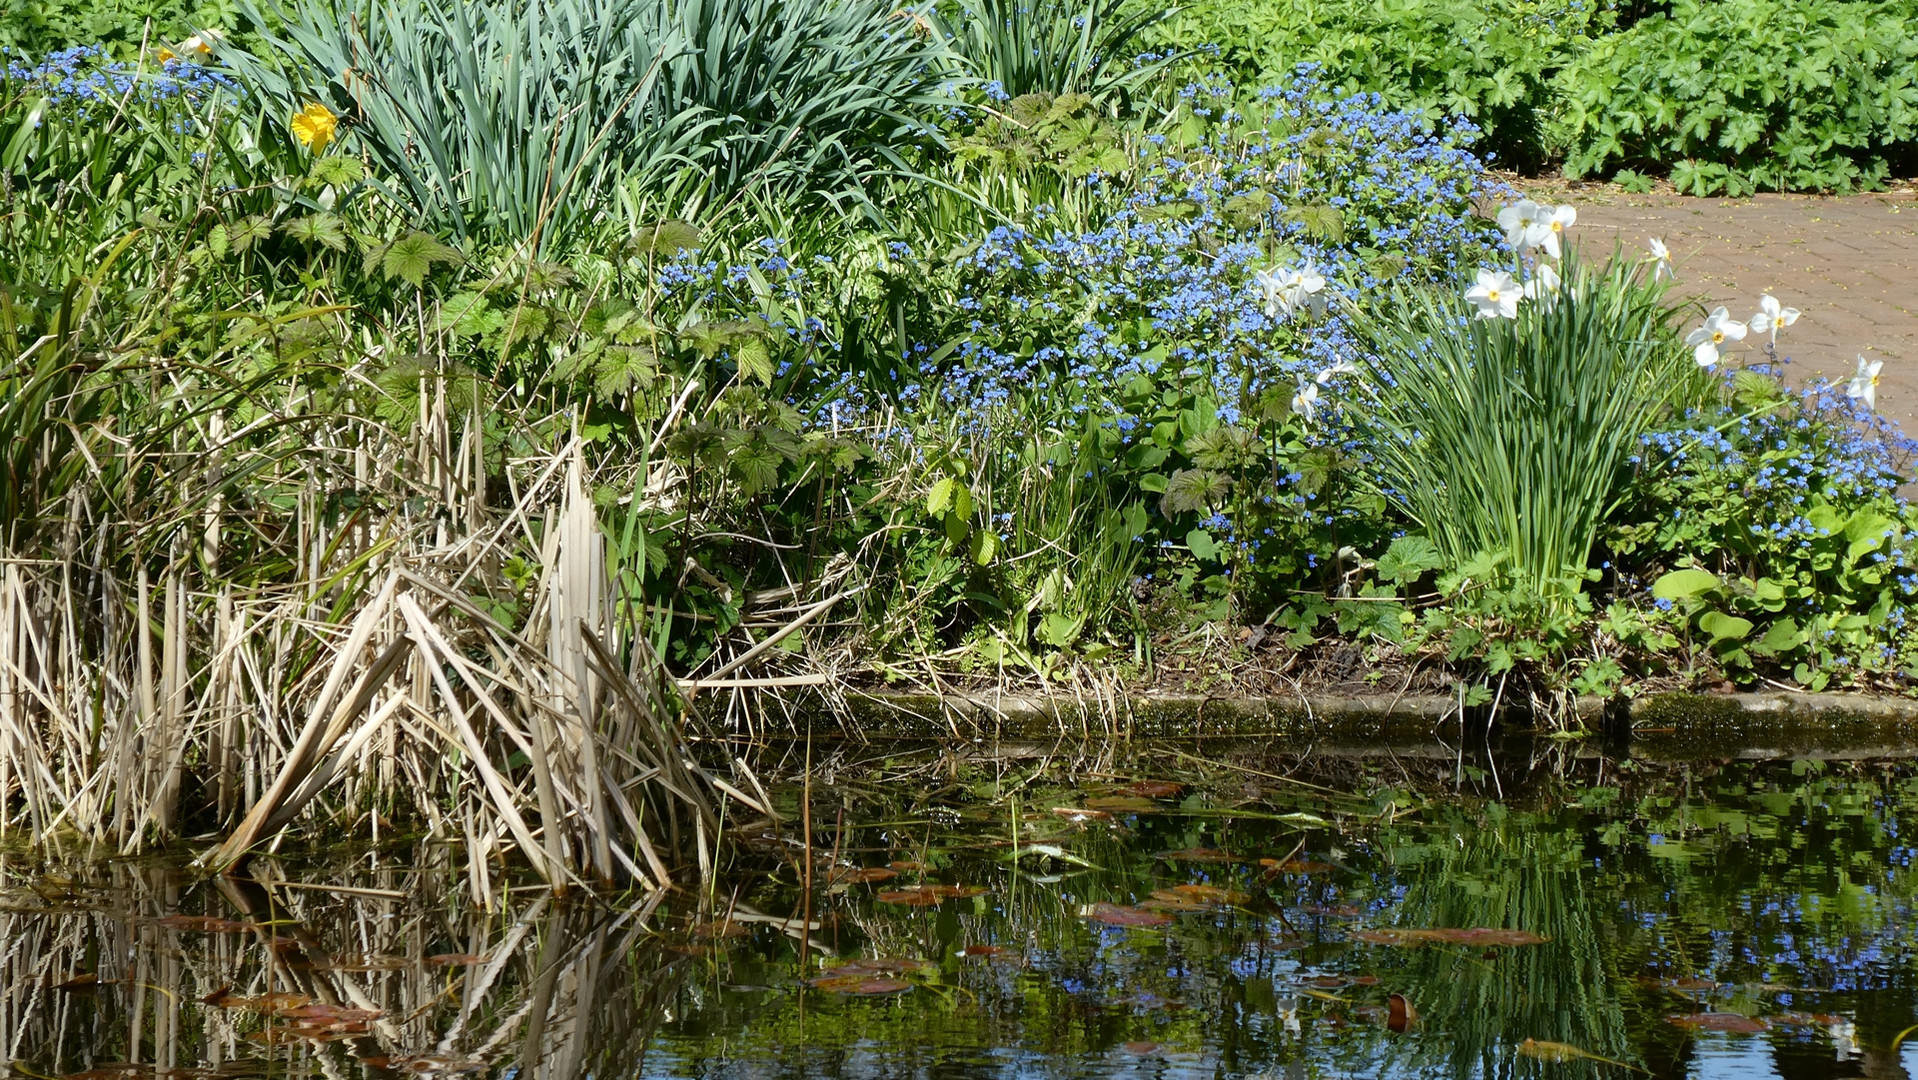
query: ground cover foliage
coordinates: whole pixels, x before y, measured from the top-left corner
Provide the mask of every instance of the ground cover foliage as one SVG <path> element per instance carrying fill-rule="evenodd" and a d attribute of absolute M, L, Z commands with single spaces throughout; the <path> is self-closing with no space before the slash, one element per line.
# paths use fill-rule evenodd
<path fill-rule="evenodd" d="M 1302 61 L 1321 63 L 1335 86 L 1382 93 L 1392 105 L 1471 116 L 1487 133 L 1483 147 L 1501 166 L 1526 172 L 1561 168 L 1568 176 L 1614 178 L 1633 186 L 1666 176 L 1681 191 L 1697 195 L 1741 195 L 1759 191 L 1854 191 L 1918 172 L 1917 10 L 1906 0 L 1538 0 L 1494 8 L 1455 0 L 1313 0 L 1307 3 L 1233 3 L 1228 0 L 1199 0 L 1159 27 L 1158 45 L 1178 49 L 1213 48 L 1210 59 L 1244 82 L 1266 81 Z"/>
<path fill-rule="evenodd" d="M 636 0 L 616 27 L 563 0 L 530 5 L 302 0 L 118 59 L 95 49 L 12 63 L 0 107 L 0 428 L 6 436 L 0 779 L 8 820 L 137 842 L 142 833 L 245 826 L 221 855 L 232 859 L 269 823 L 393 802 L 401 775 L 411 812 L 521 851 L 549 876 L 672 878 L 666 847 L 701 853 L 718 798 L 752 798 L 750 777 L 689 767 L 669 713 L 714 700 L 726 723 L 762 723 L 760 689 L 993 680 L 1112 688 L 1184 679 L 1215 687 L 1426 685 L 1480 704 L 1670 684 L 1906 687 L 1918 664 L 1900 629 L 1918 592 L 1901 484 L 1910 448 L 1871 417 L 1872 374 L 1801 397 L 1773 374 L 1791 321 L 1775 300 L 1750 318 L 1672 310 L 1657 251 L 1577 263 L 1564 243 L 1576 211 L 1524 202 L 1488 174 L 1477 122 L 1403 110 L 1308 63 L 1253 87 L 1219 74 L 1177 79 L 1179 56 L 1115 60 L 1161 23 L 1100 0 L 1073 10 L 823 2 L 716 6 Z"/>

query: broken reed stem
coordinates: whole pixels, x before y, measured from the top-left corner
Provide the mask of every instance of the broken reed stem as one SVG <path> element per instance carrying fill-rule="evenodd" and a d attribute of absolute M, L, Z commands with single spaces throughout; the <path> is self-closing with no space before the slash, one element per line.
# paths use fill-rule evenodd
<path fill-rule="evenodd" d="M 418 386 L 422 424 L 400 433 L 348 416 L 302 427 L 299 446 L 246 454 L 220 424 L 178 426 L 146 462 L 129 443 L 123 468 L 158 484 L 141 523 L 99 521 L 91 558 L 72 542 L 47 557 L 17 540 L 0 547 L 0 832 L 24 830 L 36 845 L 68 838 L 131 852 L 186 832 L 224 831 L 226 840 L 202 856 L 205 866 L 228 869 L 295 823 L 378 823 L 382 810 L 408 812 L 437 836 L 465 843 L 482 886 L 489 857 L 513 850 L 557 889 L 634 882 L 651 891 L 671 887 L 678 866 L 712 867 L 722 799 L 744 795 L 698 766 L 648 640 L 613 619 L 604 543 L 577 442 L 548 459 L 515 463 L 515 499 L 489 507 L 477 435 L 453 430 L 476 417 L 448 406 L 444 377 Z M 511 557 L 538 562 L 539 583 L 513 631 L 481 603 Z M 81 485 L 59 504 L 77 517 L 127 494 L 102 497 Z M 219 453 L 196 459 L 194 439 L 225 441 Z M 286 567 L 288 573 L 235 577 L 255 563 Z M 344 490 L 358 505 L 338 510 Z"/>

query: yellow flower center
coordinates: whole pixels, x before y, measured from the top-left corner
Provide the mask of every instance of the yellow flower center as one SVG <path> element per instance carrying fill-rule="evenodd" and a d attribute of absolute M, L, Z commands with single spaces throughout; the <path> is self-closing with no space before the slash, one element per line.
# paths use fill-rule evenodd
<path fill-rule="evenodd" d="M 1721 331 L 1715 331 L 1713 335 L 1713 344 L 1722 344 L 1725 340 L 1725 334 Z"/>

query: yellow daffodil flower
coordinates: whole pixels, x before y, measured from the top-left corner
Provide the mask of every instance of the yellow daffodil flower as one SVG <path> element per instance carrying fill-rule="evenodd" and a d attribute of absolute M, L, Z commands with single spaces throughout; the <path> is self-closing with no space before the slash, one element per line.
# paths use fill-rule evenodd
<path fill-rule="evenodd" d="M 337 127 L 337 116 L 321 103 L 311 103 L 292 116 L 290 126 L 293 134 L 302 144 L 316 154 L 320 153 L 333 137 Z"/>

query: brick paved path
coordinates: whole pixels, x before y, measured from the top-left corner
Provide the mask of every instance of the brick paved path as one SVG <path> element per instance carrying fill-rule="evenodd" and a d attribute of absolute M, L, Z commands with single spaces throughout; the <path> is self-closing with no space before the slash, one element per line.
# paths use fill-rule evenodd
<path fill-rule="evenodd" d="M 1801 379 L 1821 375 L 1837 380 L 1850 377 L 1858 355 L 1885 361 L 1878 394 L 1879 410 L 1911 433 L 1918 433 L 1918 189 L 1840 197 L 1761 195 L 1746 199 L 1697 199 L 1667 194 L 1634 196 L 1610 187 L 1579 185 L 1572 189 L 1538 193 L 1576 205 L 1580 240 L 1608 253 L 1616 239 L 1629 249 L 1644 250 L 1647 236 L 1663 239 L 1672 252 L 1683 294 L 1710 307 L 1726 305 L 1734 316 L 1749 317 L 1767 291 L 1804 313 L 1796 325 L 1779 334 L 1779 347 Z"/>

